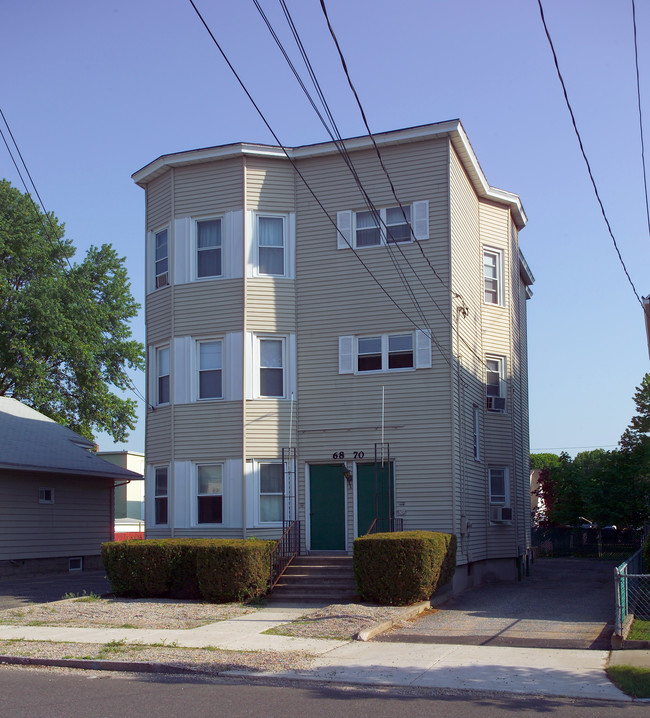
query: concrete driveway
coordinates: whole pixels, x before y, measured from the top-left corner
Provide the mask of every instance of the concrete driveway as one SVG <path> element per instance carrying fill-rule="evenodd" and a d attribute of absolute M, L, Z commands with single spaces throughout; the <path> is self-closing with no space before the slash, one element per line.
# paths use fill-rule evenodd
<path fill-rule="evenodd" d="M 539 559 L 532 565 L 531 576 L 518 583 L 497 583 L 477 587 L 451 599 L 434 610 L 373 640 L 386 641 L 525 647 L 590 649 L 607 650 L 610 646 L 615 611 L 614 568 L 618 562 L 583 559 Z"/>
<path fill-rule="evenodd" d="M 15 578 L 16 577 L 0 579 L 0 609 L 14 608 L 33 603 L 42 603 L 59 600 L 66 594 L 74 594 L 78 595 L 94 593 L 100 595 L 111 592 L 111 588 L 103 570 L 99 571 L 88 571 L 45 574 Z"/>

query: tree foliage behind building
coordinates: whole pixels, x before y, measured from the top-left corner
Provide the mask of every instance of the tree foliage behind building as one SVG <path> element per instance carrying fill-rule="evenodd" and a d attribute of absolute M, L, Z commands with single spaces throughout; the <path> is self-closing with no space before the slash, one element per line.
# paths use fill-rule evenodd
<path fill-rule="evenodd" d="M 107 432 L 116 440 L 123 440 L 135 426 L 136 404 L 133 399 L 120 397 L 114 390 L 126 390 L 131 383 L 127 372 L 128 368 L 144 369 L 144 350 L 140 343 L 132 339 L 129 320 L 137 314 L 139 306 L 133 298 L 123 261 L 110 245 L 91 246 L 82 262 L 71 264 L 75 251 L 71 241 L 65 237 L 64 225 L 53 216 L 42 213 L 31 199 L 2 179 L 0 186 L 0 395 L 13 397 L 89 438 L 98 430 Z"/>
<path fill-rule="evenodd" d="M 650 518 L 650 398 L 650 374 L 646 374 L 634 396 L 637 411 L 621 438 L 618 449 L 607 451 L 600 449 L 578 453 L 573 459 L 567 454 L 531 454 L 531 468 L 540 469 L 538 496 L 544 500 L 545 507 L 538 517 L 540 524 L 550 526 L 583 524 L 585 518 L 599 526 L 638 527 Z"/>

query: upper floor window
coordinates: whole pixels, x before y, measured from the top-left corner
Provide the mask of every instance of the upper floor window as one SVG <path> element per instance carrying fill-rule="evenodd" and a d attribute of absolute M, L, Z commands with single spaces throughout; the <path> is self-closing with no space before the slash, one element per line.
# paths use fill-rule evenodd
<path fill-rule="evenodd" d="M 486 407 L 488 411 L 504 413 L 506 409 L 506 390 L 505 367 L 505 357 L 486 357 Z"/>
<path fill-rule="evenodd" d="M 202 524 L 211 524 L 222 523 L 223 487 L 223 478 L 222 476 L 223 468 L 221 464 L 197 465 L 197 523 Z"/>
<path fill-rule="evenodd" d="M 421 368 L 429 368 L 431 364 L 431 356 L 430 337 L 424 332 L 418 330 L 415 332 L 365 337 L 343 336 L 339 338 L 339 373 L 353 373 L 380 372 Z"/>
<path fill-rule="evenodd" d="M 168 467 L 156 467 L 154 471 L 154 521 L 156 525 L 167 524 L 168 522 Z"/>
<path fill-rule="evenodd" d="M 428 239 L 429 235 L 429 203 L 425 200 L 399 206 L 354 212 L 350 211 L 337 212 L 338 249 L 349 247 L 360 248 L 384 245 L 392 243 Z"/>
<path fill-rule="evenodd" d="M 213 219 L 209 220 L 196 221 L 196 238 L 197 256 L 196 260 L 197 276 L 199 278 L 215 277 L 222 276 L 222 232 L 221 219 Z"/>
<path fill-rule="evenodd" d="M 284 339 L 259 338 L 259 395 L 262 397 L 276 397 L 281 398 L 285 396 L 284 368 Z"/>
<path fill-rule="evenodd" d="M 155 233 L 154 238 L 155 274 L 155 289 L 160 288 L 169 284 L 169 260 L 168 237 L 168 230 L 164 229 Z"/>
<path fill-rule="evenodd" d="M 170 402 L 170 349 L 167 345 L 166 347 L 160 347 L 155 350 L 156 355 L 155 359 L 156 363 L 156 404 L 165 404 Z"/>
<path fill-rule="evenodd" d="M 278 216 L 270 216 L 258 215 L 257 220 L 257 240 L 258 262 L 257 266 L 259 275 L 280 276 L 286 276 L 285 237 L 285 218 Z"/>
<path fill-rule="evenodd" d="M 198 342 L 198 399 L 211 399 L 222 398 L 222 341 L 202 341 Z"/>
<path fill-rule="evenodd" d="M 484 299 L 485 303 L 496 305 L 504 305 L 503 278 L 503 255 L 499 250 L 485 249 L 483 255 L 483 265 Z"/>
<path fill-rule="evenodd" d="M 488 470 L 489 476 L 489 501 L 491 505 L 496 505 L 509 506 L 508 475 L 507 467 L 495 467 Z"/>

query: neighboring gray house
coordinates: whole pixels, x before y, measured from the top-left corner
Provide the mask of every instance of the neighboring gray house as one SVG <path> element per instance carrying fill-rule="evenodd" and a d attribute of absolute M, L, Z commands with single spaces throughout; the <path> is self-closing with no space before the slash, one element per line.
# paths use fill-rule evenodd
<path fill-rule="evenodd" d="M 377 134 L 375 138 L 402 206 L 398 205 L 368 136 L 345 140 L 345 147 L 378 213 L 373 215 L 333 142 L 286 149 L 309 189 L 279 146 L 239 143 L 160 156 L 132 176 L 146 193 L 148 404 L 146 431 L 146 536 L 280 537 L 287 520 L 300 519 L 302 550 L 351 552 L 353 540 L 373 527 L 438 530 L 458 535 L 456 590 L 494 575 L 515 578 L 530 549 L 530 515 L 526 309 L 533 277 L 519 249 L 519 234 L 527 220 L 518 196 L 489 185 L 459 120 Z"/>
<path fill-rule="evenodd" d="M 0 576 L 34 572 L 101 568 L 100 547 L 102 542 L 114 540 L 114 491 L 117 484 L 142 479 L 141 475 L 109 463 L 97 457 L 92 442 L 11 397 L 0 397 Z"/>

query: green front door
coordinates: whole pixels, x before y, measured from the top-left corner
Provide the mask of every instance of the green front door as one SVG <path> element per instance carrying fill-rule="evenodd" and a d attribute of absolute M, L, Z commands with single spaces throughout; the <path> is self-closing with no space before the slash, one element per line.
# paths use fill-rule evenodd
<path fill-rule="evenodd" d="M 345 535 L 345 481 L 342 464 L 334 465 L 309 465 L 310 495 L 310 549 L 324 551 L 345 550 L 346 546 Z"/>
<path fill-rule="evenodd" d="M 392 471 L 392 463 L 385 463 L 383 467 L 379 464 L 370 463 L 364 464 L 357 464 L 357 528 L 359 536 L 367 533 L 377 517 L 377 522 L 372 532 L 385 532 L 390 530 L 390 520 L 394 514 L 393 469 Z"/>

